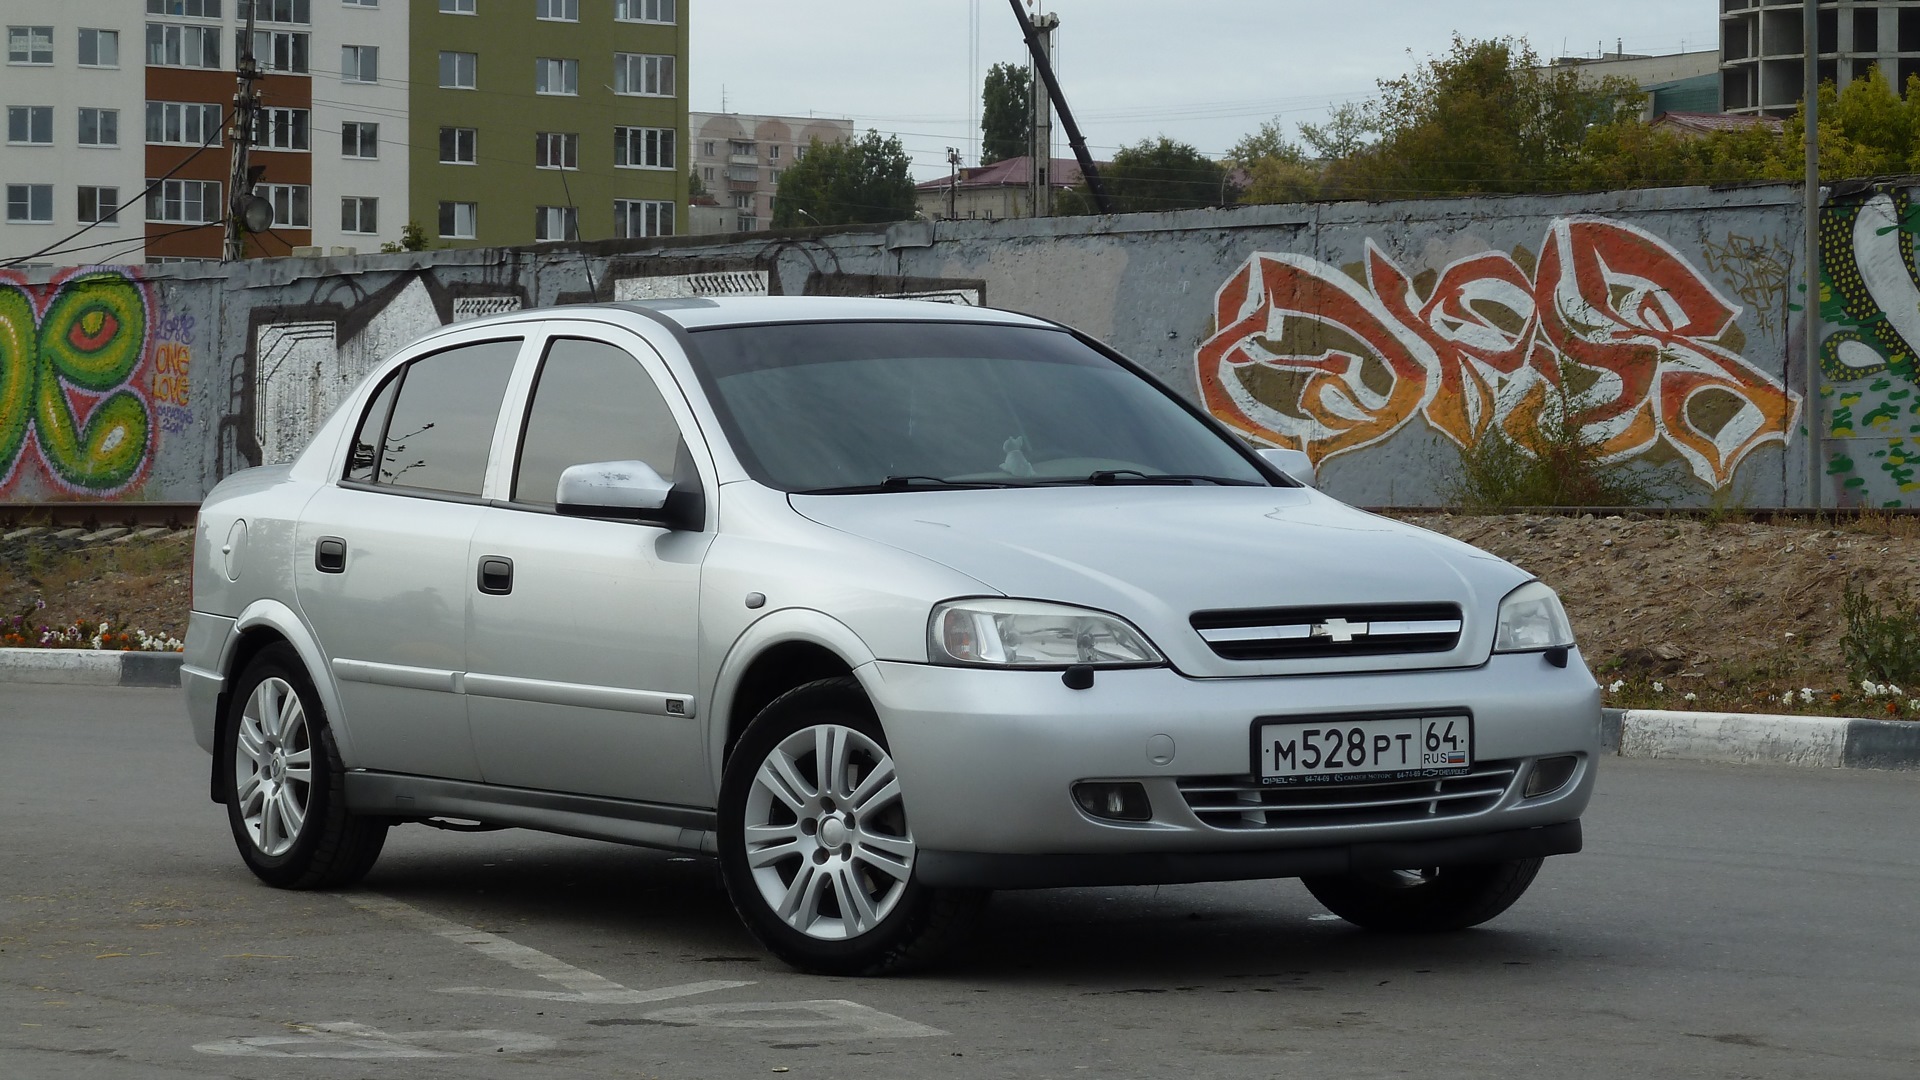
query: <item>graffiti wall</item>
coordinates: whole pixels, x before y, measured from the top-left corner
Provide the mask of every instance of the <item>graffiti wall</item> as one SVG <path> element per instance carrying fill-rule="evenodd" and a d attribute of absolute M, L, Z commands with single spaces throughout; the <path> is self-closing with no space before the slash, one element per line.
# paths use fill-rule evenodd
<path fill-rule="evenodd" d="M 918 297 L 1015 309 L 1062 321 L 1106 340 L 1252 441 L 1307 450 L 1330 493 L 1365 506 L 1441 503 L 1465 449 L 1497 436 L 1523 443 L 1546 424 L 1569 423 L 1611 460 L 1652 477 L 1676 502 L 1775 505 L 1912 499 L 1920 407 L 1912 394 L 1920 305 L 1909 205 L 1901 193 L 1837 203 L 1823 222 L 1836 253 L 1820 303 L 1828 332 L 1813 379 L 1802 357 L 1798 190 L 1768 186 L 1387 204 L 1324 204 L 1037 221 L 905 223 L 867 229 L 729 236 L 127 269 L 92 268 L 0 279 L 0 500 L 97 498 L 191 501 L 238 468 L 288 460 L 365 372 L 416 334 L 445 323 L 520 307 L 673 295 L 814 294 Z"/>

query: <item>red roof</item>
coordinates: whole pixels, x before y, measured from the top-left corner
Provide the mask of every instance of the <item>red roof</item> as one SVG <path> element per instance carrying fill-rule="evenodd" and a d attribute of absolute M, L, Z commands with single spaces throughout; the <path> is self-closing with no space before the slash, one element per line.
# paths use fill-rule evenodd
<path fill-rule="evenodd" d="M 1653 120 L 1651 126 L 1658 127 L 1671 127 L 1684 134 L 1705 134 L 1713 132 L 1746 130 L 1761 126 L 1776 133 L 1782 129 L 1782 122 L 1779 118 L 1753 115 L 1741 115 L 1720 113 L 1683 112 L 1666 112 Z"/>
<path fill-rule="evenodd" d="M 1025 155 L 978 167 L 962 168 L 958 186 L 962 189 L 972 189 L 1002 187 L 1025 187 L 1032 182 L 1031 159 Z M 1053 187 L 1070 188 L 1081 182 L 1082 176 L 1077 160 L 1069 158 L 1053 158 L 1050 176 Z M 919 191 L 946 191 L 952 184 L 951 174 L 947 177 L 921 183 L 916 186 Z"/>

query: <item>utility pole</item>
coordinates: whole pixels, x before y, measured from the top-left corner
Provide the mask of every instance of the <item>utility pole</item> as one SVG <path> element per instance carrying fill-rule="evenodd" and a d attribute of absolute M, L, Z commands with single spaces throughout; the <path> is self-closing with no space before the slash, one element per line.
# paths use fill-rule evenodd
<path fill-rule="evenodd" d="M 1820 205 L 1818 135 L 1819 46 L 1816 0 L 1803 0 L 1803 90 L 1805 106 L 1804 174 L 1803 189 L 1805 295 L 1802 307 L 1803 329 L 1803 416 L 1807 434 L 1805 471 L 1808 504 L 1819 508 L 1826 502 L 1820 488 L 1821 458 L 1818 377 L 1820 358 L 1820 252 L 1819 239 Z"/>
<path fill-rule="evenodd" d="M 229 178 L 223 261 L 236 261 L 244 258 L 244 238 L 247 231 L 242 219 L 245 200 L 251 193 L 249 156 L 255 128 L 255 117 L 258 100 L 253 84 L 260 78 L 254 53 L 255 3 L 247 3 L 245 27 L 241 39 L 241 53 L 237 63 L 237 86 L 230 120 L 231 158 Z"/>
<path fill-rule="evenodd" d="M 1047 88 L 1049 82 L 1039 77 L 1038 68 L 1051 68 L 1051 51 L 1054 31 L 1061 23 L 1056 13 L 1044 13 L 1034 20 L 1036 59 L 1034 77 L 1030 78 L 1031 107 L 1030 182 L 1030 204 L 1033 218 L 1052 216 L 1052 191 L 1050 175 L 1051 155 L 1051 98 Z"/>
<path fill-rule="evenodd" d="M 1023 37 L 1032 55 L 1053 107 L 1059 111 L 1060 118 L 1098 212 L 1104 214 L 1112 212 L 1095 165 L 1049 62 L 1039 43 L 1039 36 L 1032 21 L 1020 6 L 1020 0 L 1010 0 L 1010 4 L 1022 31 Z"/>
<path fill-rule="evenodd" d="M 957 219 L 957 191 L 960 178 L 962 157 L 957 147 L 947 147 L 947 153 L 951 171 L 949 193 L 948 220 Z"/>

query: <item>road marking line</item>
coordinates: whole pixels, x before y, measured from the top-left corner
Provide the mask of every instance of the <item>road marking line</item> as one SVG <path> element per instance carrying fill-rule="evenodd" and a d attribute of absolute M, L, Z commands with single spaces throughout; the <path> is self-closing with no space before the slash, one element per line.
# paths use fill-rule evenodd
<path fill-rule="evenodd" d="M 556 1040 L 535 1034 L 487 1029 L 464 1030 L 438 1030 L 390 1033 L 366 1024 L 343 1022 L 293 1024 L 293 1034 L 234 1038 L 193 1045 L 195 1051 L 213 1055 L 317 1058 L 351 1060 L 407 1058 L 443 1058 L 483 1052 L 490 1046 L 495 1052 L 532 1053 L 555 1049 Z M 480 1044 L 469 1051 L 435 1050 L 434 1046 L 468 1042 Z"/>
<path fill-rule="evenodd" d="M 442 919 L 390 898 L 367 894 L 344 895 L 340 897 L 357 908 L 408 924 L 449 941 L 453 941 L 566 988 L 565 992 L 512 990 L 477 987 L 450 987 L 437 992 L 604 1004 L 641 1004 L 754 985 L 750 982 L 710 980 L 648 990 L 632 990 L 592 972 L 571 965 L 532 948 L 497 935 Z"/>
<path fill-rule="evenodd" d="M 823 999 L 787 1002 L 711 1004 L 676 1007 L 647 1013 L 643 1019 L 671 1026 L 690 1026 L 774 1031 L 805 1029 L 810 1038 L 841 1039 L 874 1038 L 910 1038 L 944 1036 L 947 1032 L 844 999 Z"/>

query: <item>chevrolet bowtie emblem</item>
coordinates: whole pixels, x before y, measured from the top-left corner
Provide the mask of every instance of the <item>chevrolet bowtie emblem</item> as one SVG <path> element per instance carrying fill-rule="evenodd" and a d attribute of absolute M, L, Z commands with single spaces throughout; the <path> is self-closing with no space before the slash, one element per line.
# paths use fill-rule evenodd
<path fill-rule="evenodd" d="M 1309 637 L 1329 639 L 1337 643 L 1351 643 L 1355 638 L 1368 635 L 1370 631 L 1370 624 L 1363 622 L 1351 622 L 1339 617 L 1312 624 Z"/>

